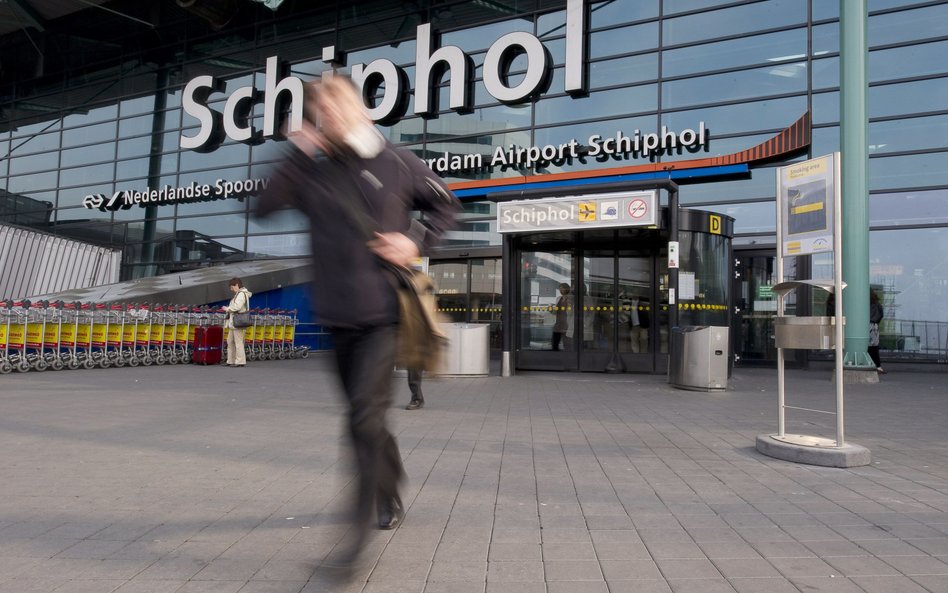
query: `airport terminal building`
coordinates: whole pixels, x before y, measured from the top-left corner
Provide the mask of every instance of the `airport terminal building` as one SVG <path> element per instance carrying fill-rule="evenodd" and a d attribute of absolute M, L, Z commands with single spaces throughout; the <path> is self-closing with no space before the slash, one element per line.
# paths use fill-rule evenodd
<path fill-rule="evenodd" d="M 428 261 L 443 311 L 455 321 L 489 324 L 492 352 L 513 351 L 515 368 L 662 373 L 668 366 L 669 328 L 676 323 L 729 327 L 731 353 L 738 364 L 772 364 L 776 357 L 773 339 L 777 167 L 840 150 L 839 3 L 834 0 L 338 0 L 331 2 L 240 0 L 97 1 L 12 0 L 0 5 L 0 223 L 111 250 L 120 260 L 114 281 L 148 278 L 243 262 L 295 262 L 310 255 L 307 220 L 292 211 L 261 220 L 249 215 L 253 197 L 287 146 L 281 134 L 300 122 L 302 82 L 340 70 L 360 84 L 377 127 L 390 141 L 414 152 L 440 174 L 463 202 L 457 228 Z M 948 353 L 948 1 L 868 0 L 870 286 L 884 304 L 881 343 L 883 360 L 941 361 Z M 788 278 L 830 278 L 833 262 L 829 253 L 786 260 Z M 253 291 L 304 308 L 306 291 L 294 286 L 252 286 Z M 670 319 L 668 242 L 671 231 L 678 237 L 680 270 Z M 788 303 L 796 314 L 823 314 L 824 297 L 803 292 Z M 825 354 L 799 351 L 795 362 L 804 364 Z"/>

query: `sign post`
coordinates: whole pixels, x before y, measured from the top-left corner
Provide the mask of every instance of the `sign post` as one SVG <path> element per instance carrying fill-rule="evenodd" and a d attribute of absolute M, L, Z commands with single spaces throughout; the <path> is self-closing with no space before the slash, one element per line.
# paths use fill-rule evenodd
<path fill-rule="evenodd" d="M 834 467 L 849 467 L 867 465 L 871 459 L 868 449 L 845 441 L 844 421 L 843 338 L 844 317 L 842 291 L 845 285 L 842 281 L 842 239 L 840 173 L 840 153 L 828 155 L 777 169 L 776 192 L 777 197 L 776 218 L 777 242 L 776 283 L 771 289 L 777 296 L 777 315 L 774 321 L 777 356 L 778 425 L 777 434 L 757 436 L 757 449 L 762 453 L 785 460 Z M 835 411 L 818 410 L 787 405 L 785 393 L 785 364 L 784 349 L 826 349 L 835 348 Z M 831 281 L 813 280 L 784 281 L 783 258 L 831 252 L 834 258 L 834 277 Z M 818 288 L 828 293 L 833 303 L 833 311 L 822 317 L 789 317 L 785 315 L 786 296 L 802 287 Z M 786 411 L 791 410 L 836 415 L 836 439 L 787 433 L 785 429 Z"/>

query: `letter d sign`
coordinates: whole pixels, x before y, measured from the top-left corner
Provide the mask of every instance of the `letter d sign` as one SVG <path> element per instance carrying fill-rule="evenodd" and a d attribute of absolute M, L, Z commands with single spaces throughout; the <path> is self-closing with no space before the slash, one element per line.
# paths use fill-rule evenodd
<path fill-rule="evenodd" d="M 722 220 L 721 216 L 715 215 L 709 215 L 709 232 L 712 234 L 722 234 Z"/>

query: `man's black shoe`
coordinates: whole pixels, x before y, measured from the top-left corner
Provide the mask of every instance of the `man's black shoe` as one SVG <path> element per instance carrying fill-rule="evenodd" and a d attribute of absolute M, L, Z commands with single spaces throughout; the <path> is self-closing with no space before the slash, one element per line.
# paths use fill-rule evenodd
<path fill-rule="evenodd" d="M 408 405 L 406 406 L 406 410 L 416 410 L 422 408 L 424 405 L 424 400 L 412 399 Z"/>
<path fill-rule="evenodd" d="M 393 499 L 383 508 L 379 510 L 379 528 L 383 530 L 393 530 L 401 521 L 404 512 L 399 500 Z"/>

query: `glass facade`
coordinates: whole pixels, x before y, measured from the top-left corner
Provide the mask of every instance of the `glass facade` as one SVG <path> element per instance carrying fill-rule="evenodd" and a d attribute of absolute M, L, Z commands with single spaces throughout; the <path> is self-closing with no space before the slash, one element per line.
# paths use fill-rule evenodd
<path fill-rule="evenodd" d="M 432 70 L 434 110 L 428 117 L 414 114 L 419 88 L 408 94 L 406 115 L 378 128 L 393 142 L 431 160 L 448 153 L 476 154 L 489 161 L 499 148 L 555 145 L 595 135 L 687 129 L 706 122 L 710 140 L 692 151 L 555 159 L 534 170 L 520 165 L 472 167 L 443 173 L 447 183 L 499 180 L 519 176 L 573 172 L 722 155 L 750 148 L 773 136 L 809 110 L 814 122 L 812 151 L 796 158 L 822 155 L 839 149 L 839 2 L 816 0 L 764 0 L 737 3 L 724 0 L 587 0 L 584 62 L 589 92 L 575 96 L 567 92 L 567 0 L 525 0 L 507 3 L 446 1 L 427 8 L 389 0 L 367 2 L 301 3 L 292 13 L 263 11 L 216 31 L 192 15 L 171 13 L 155 37 L 176 40 L 140 49 L 140 31 L 115 29 L 116 55 L 90 54 L 81 68 L 0 85 L 0 220 L 123 250 L 123 280 L 239 260 L 301 256 L 309 251 L 304 221 L 290 213 L 262 221 L 248 217 L 250 199 L 236 198 L 110 210 L 84 207 L 89 196 L 232 182 L 262 178 L 280 157 L 283 143 L 272 139 L 251 145 L 227 139 L 209 153 L 180 149 L 181 137 L 198 134 L 199 121 L 185 110 L 185 85 L 199 75 L 213 75 L 224 90 L 211 94 L 208 107 L 223 113 L 229 96 L 242 87 L 266 88 L 266 58 L 278 56 L 292 74 L 308 80 L 332 68 L 321 59 L 323 47 L 332 46 L 346 55 L 342 71 L 383 58 L 402 68 L 413 86 L 419 24 L 430 23 L 442 46 L 456 46 L 471 58 L 471 106 L 456 112 L 449 105 L 451 74 Z M 870 282 L 884 292 L 887 316 L 883 355 L 945 358 L 948 339 L 948 309 L 938 306 L 948 295 L 948 150 L 944 141 L 948 128 L 948 60 L 948 2 L 869 0 Z M 773 167 L 781 162 L 753 169 L 749 177 L 682 185 L 680 199 L 689 206 L 735 217 L 735 246 L 773 244 L 775 187 Z M 488 92 L 485 73 L 491 47 L 503 34 L 528 33 L 543 42 L 549 67 L 548 78 L 533 98 L 502 104 Z M 460 262 L 450 290 L 468 290 L 462 306 L 495 325 L 500 265 L 493 259 Z M 468 201 L 446 248 L 499 248 L 494 204 L 474 196 Z M 510 51 L 502 83 L 514 88 L 534 66 L 523 52 Z M 259 100 L 245 116 L 254 129 L 263 131 L 267 101 Z M 375 103 L 384 95 L 384 83 L 373 89 Z"/>

